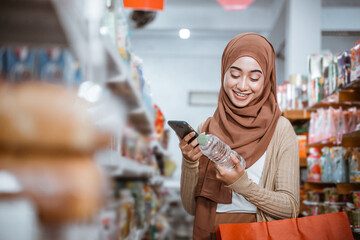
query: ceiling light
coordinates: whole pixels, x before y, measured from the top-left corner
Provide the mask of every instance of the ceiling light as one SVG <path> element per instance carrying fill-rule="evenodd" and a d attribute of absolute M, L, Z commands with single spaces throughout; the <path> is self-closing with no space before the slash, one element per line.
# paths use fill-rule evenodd
<path fill-rule="evenodd" d="M 217 1 L 225 10 L 232 11 L 240 11 L 245 9 L 252 4 L 255 0 L 217 0 Z"/>
<path fill-rule="evenodd" d="M 190 30 L 188 29 L 180 29 L 179 34 L 180 38 L 184 39 L 188 39 L 190 36 Z"/>

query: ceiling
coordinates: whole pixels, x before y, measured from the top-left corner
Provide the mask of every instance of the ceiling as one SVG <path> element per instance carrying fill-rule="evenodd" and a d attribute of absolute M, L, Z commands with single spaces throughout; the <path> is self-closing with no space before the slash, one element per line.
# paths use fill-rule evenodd
<path fill-rule="evenodd" d="M 158 11 L 155 20 L 143 29 L 146 30 L 150 29 L 157 30 L 166 30 L 177 29 L 183 27 L 189 28 L 200 31 L 209 30 L 209 31 L 218 30 L 222 31 L 227 30 L 238 30 L 269 31 L 271 29 L 283 5 L 288 0 L 255 0 L 247 9 L 240 11 L 227 11 L 215 0 L 164 0 L 165 2 L 163 11 Z M 322 0 L 322 8 L 343 8 L 360 7 L 360 0 Z"/>

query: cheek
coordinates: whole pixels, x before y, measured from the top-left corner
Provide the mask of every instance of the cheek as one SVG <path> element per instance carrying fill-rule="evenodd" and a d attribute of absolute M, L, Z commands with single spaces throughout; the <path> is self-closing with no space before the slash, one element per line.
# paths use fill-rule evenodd
<path fill-rule="evenodd" d="M 232 87 L 236 84 L 236 80 L 235 82 L 234 80 L 230 78 L 225 76 L 224 81 L 224 86 L 225 90 L 228 90 L 234 88 Z"/>
<path fill-rule="evenodd" d="M 260 81 L 252 83 L 252 87 L 251 87 L 253 92 L 258 96 L 259 95 L 263 92 L 264 85 L 264 81 Z"/>

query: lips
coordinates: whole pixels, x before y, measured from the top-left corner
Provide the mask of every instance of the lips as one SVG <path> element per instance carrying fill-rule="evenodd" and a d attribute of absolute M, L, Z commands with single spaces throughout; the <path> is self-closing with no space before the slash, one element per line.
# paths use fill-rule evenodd
<path fill-rule="evenodd" d="M 250 95 L 250 93 L 241 93 L 233 90 L 234 95 L 236 99 L 242 100 L 246 100 Z"/>

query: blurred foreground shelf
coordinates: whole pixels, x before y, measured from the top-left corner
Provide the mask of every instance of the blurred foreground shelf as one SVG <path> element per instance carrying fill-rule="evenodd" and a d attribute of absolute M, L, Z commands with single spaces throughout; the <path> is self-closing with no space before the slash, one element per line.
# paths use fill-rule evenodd
<path fill-rule="evenodd" d="M 155 175 L 155 171 L 153 167 L 148 165 L 141 164 L 134 160 L 121 156 L 119 152 L 112 150 L 107 150 L 97 153 L 95 158 L 98 163 L 106 169 L 108 175 L 112 177 L 128 178 L 147 178 L 151 177 Z"/>

